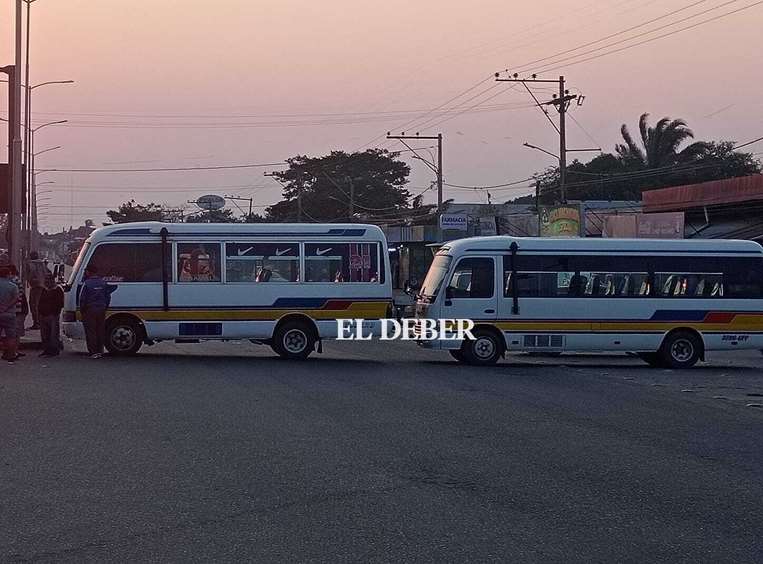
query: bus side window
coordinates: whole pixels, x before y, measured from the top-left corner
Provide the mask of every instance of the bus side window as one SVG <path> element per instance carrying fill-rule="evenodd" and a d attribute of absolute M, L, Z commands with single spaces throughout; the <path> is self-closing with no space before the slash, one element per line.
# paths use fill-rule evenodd
<path fill-rule="evenodd" d="M 219 243 L 177 243 L 178 269 L 178 282 L 220 282 L 221 262 Z"/>

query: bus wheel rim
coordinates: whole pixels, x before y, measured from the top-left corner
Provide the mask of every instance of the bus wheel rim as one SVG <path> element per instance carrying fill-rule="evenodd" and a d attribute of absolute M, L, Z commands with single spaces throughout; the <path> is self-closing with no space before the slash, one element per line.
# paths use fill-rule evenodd
<path fill-rule="evenodd" d="M 694 345 L 689 339 L 679 339 L 671 344 L 671 355 L 673 359 L 679 362 L 685 362 L 691 359 L 694 353 Z"/>
<path fill-rule="evenodd" d="M 304 331 L 297 329 L 291 329 L 284 334 L 283 341 L 283 346 L 289 353 L 296 354 L 302 353 L 307 346 L 307 337 Z"/>
<path fill-rule="evenodd" d="M 495 353 L 496 346 L 492 339 L 488 337 L 478 337 L 474 343 L 473 348 L 475 356 L 481 359 L 488 359 L 492 357 Z"/>
<path fill-rule="evenodd" d="M 130 327 L 124 326 L 118 326 L 111 332 L 111 340 L 113 345 L 120 350 L 126 350 L 132 347 L 135 341 L 135 332 Z"/>

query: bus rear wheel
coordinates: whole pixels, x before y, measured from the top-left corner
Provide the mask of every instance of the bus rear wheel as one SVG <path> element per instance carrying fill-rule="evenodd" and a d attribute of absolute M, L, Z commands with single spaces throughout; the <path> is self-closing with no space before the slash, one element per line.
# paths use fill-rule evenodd
<path fill-rule="evenodd" d="M 287 321 L 278 327 L 273 337 L 271 347 L 278 355 L 284 358 L 301 360 L 307 358 L 315 348 L 316 337 L 313 328 L 304 322 L 298 321 Z"/>
<path fill-rule="evenodd" d="M 465 361 L 469 364 L 476 365 L 491 365 L 495 364 L 504 352 L 504 344 L 495 332 L 484 329 L 478 329 L 471 332 L 475 339 L 465 341 L 461 351 Z"/>
<path fill-rule="evenodd" d="M 696 334 L 688 331 L 675 331 L 666 337 L 658 353 L 664 365 L 673 369 L 689 368 L 695 365 L 700 358 L 702 353 L 702 342 Z"/>
<path fill-rule="evenodd" d="M 124 317 L 106 321 L 106 332 L 105 347 L 111 354 L 123 356 L 136 354 L 142 346 L 144 337 L 144 331 L 140 324 L 137 320 Z"/>

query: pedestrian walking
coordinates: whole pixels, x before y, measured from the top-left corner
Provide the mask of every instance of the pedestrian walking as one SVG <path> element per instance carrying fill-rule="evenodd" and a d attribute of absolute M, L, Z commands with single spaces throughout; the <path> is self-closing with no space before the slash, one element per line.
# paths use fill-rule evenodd
<path fill-rule="evenodd" d="M 118 287 L 106 283 L 98 273 L 97 268 L 93 265 L 89 265 L 85 272 L 85 279 L 79 299 L 79 305 L 85 330 L 87 347 L 92 358 L 99 358 L 103 355 L 105 336 L 105 313 L 110 304 L 111 295 Z"/>
<path fill-rule="evenodd" d="M 45 279 L 44 288 L 40 298 L 38 306 L 40 325 L 41 338 L 43 347 L 43 352 L 39 355 L 44 357 L 57 356 L 60 352 L 61 348 L 60 331 L 60 314 L 63 308 L 64 302 L 64 293 L 62 288 L 56 284 L 55 278 L 52 273 L 47 273 Z"/>
<path fill-rule="evenodd" d="M 29 313 L 29 305 L 24 288 L 24 285 L 19 276 L 18 270 L 14 264 L 9 264 L 8 267 L 10 275 L 10 280 L 18 287 L 18 299 L 16 309 L 16 337 L 19 343 L 21 338 L 25 336 L 25 327 L 26 319 Z M 17 352 L 18 356 L 24 356 L 22 352 Z"/>
<path fill-rule="evenodd" d="M 40 328 L 39 323 L 38 305 L 40 296 L 43 289 L 45 276 L 48 270 L 43 260 L 39 259 L 39 254 L 34 251 L 30 253 L 27 263 L 26 274 L 26 281 L 29 288 L 29 304 L 32 315 L 33 323 L 30 329 L 36 330 Z"/>
<path fill-rule="evenodd" d="M 4 337 L 2 359 L 7 361 L 12 362 L 18 359 L 18 340 L 16 332 L 16 311 L 18 303 L 18 295 L 19 291 L 17 285 L 10 280 L 10 270 L 6 265 L 0 268 L 0 336 Z"/>

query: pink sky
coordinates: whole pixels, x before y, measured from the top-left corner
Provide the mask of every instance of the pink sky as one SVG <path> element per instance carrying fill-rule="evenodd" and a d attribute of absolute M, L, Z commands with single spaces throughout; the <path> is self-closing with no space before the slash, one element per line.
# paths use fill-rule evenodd
<path fill-rule="evenodd" d="M 32 7 L 32 83 L 73 78 L 75 85 L 41 87 L 34 94 L 34 123 L 69 118 L 70 125 L 46 128 L 37 135 L 36 150 L 60 144 L 64 148 L 38 158 L 37 168 L 155 168 L 273 162 L 298 154 L 323 154 L 333 149 L 353 150 L 411 118 L 405 113 L 381 122 L 384 112 L 434 108 L 499 69 L 511 68 L 584 44 L 695 3 L 690 0 L 583 0 L 573 5 L 559 0 L 458 2 L 454 1 L 280 0 L 181 0 L 37 0 Z M 634 127 L 641 112 L 685 118 L 700 139 L 748 140 L 763 135 L 763 89 L 759 75 L 763 4 L 700 27 L 605 57 L 543 73 L 554 77 L 564 73 L 572 90 L 586 95 L 585 105 L 572 113 L 594 140 L 569 123 L 570 147 L 596 144 L 611 152 L 623 121 Z M 549 157 L 521 146 L 526 141 L 557 152 L 556 134 L 537 109 L 529 107 L 530 97 L 520 89 L 504 92 L 487 103 L 518 106 L 500 111 L 462 114 L 422 133 L 444 133 L 444 164 L 446 183 L 485 186 L 523 178 L 553 163 Z M 180 204 L 203 193 L 251 194 L 259 207 L 279 201 L 279 185 L 262 176 L 263 169 L 207 172 L 141 173 L 47 173 L 38 180 L 51 180 L 48 214 L 40 223 L 50 230 L 86 219 L 105 220 L 101 210 L 129 199 Z M 4 35 L 0 63 L 12 64 L 12 2 L 5 1 L 0 16 Z M 708 0 L 648 27 L 652 28 L 723 4 L 729 0 Z M 431 176 L 423 165 L 412 160 L 411 191 L 416 192 L 430 184 Z M 739 0 L 661 33 L 751 4 L 756 0 Z M 446 189 L 445 197 L 463 201 L 485 201 L 485 193 Z M 493 201 L 503 201 L 524 191 L 493 191 Z M 377 111 L 361 116 L 307 116 L 299 114 L 347 114 Z M 460 109 L 500 91 L 496 88 Z"/>

